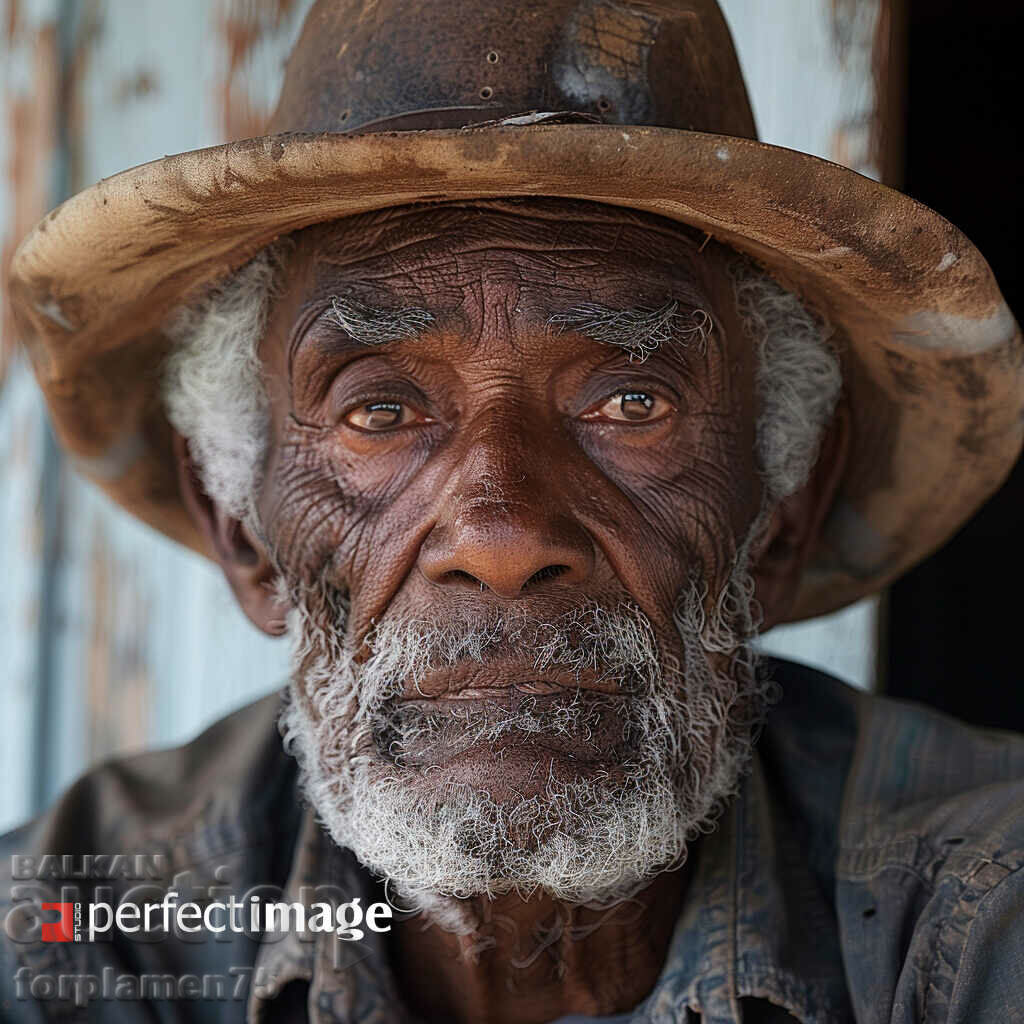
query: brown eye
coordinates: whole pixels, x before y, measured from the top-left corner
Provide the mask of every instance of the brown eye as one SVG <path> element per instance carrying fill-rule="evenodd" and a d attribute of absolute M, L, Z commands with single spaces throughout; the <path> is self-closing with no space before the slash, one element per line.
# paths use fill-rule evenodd
<path fill-rule="evenodd" d="M 348 425 L 367 431 L 381 431 L 403 426 L 412 421 L 414 415 L 405 405 L 395 402 L 373 402 L 356 408 L 346 415 L 345 421 Z"/>
<path fill-rule="evenodd" d="M 665 400 L 649 392 L 637 391 L 619 391 L 587 413 L 584 418 L 611 420 L 619 422 L 651 422 L 662 418 L 672 410 L 672 406 Z"/>

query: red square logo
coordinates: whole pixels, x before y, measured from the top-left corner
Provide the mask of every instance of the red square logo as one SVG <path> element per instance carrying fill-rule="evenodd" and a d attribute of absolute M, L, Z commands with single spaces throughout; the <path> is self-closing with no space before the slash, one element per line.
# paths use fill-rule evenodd
<path fill-rule="evenodd" d="M 51 902 L 43 902 L 42 910 L 56 911 L 60 914 L 56 921 L 42 923 L 42 942 L 68 942 L 73 940 L 74 916 L 74 904 L 70 902 L 63 903 Z"/>

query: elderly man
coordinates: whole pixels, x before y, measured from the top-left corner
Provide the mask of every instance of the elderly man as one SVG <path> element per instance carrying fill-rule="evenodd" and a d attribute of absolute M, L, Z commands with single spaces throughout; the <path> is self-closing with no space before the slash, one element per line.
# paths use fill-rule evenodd
<path fill-rule="evenodd" d="M 1024 1012 L 1024 740 L 973 731 L 925 710 L 865 696 L 806 668 L 757 660 L 750 645 L 760 628 L 832 609 L 879 588 L 942 541 L 1001 480 L 1019 449 L 1023 420 L 1021 337 L 982 258 L 956 230 L 927 209 L 837 166 L 758 144 L 728 32 L 714 1 L 495 3 L 483 11 L 320 0 L 293 54 L 272 132 L 264 139 L 166 159 L 98 184 L 49 216 L 20 249 L 14 270 L 17 313 L 60 433 L 83 470 L 144 519 L 216 559 L 250 620 L 294 645 L 289 691 L 236 713 L 184 749 L 117 762 L 90 773 L 45 816 L 4 840 L 10 866 L 0 982 L 5 1020 L 68 1014 L 115 1020 L 392 1021 L 1006 1021 Z M 227 928 L 201 909 L 230 892 L 246 908 L 271 894 L 296 907 L 327 891 L 350 908 L 390 899 L 371 928 Z M 88 917 L 102 901 L 128 909 L 115 928 L 66 944 L 65 905 Z M 201 927 L 142 915 L 194 898 Z M 88 881 L 63 898 L 68 867 L 94 854 Z"/>

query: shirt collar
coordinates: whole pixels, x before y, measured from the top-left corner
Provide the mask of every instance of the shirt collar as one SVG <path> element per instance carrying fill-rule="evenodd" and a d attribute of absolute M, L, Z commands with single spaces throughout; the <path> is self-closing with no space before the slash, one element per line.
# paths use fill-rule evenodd
<path fill-rule="evenodd" d="M 247 1022 L 260 1024 L 271 1019 L 272 1002 L 292 983 L 304 983 L 307 987 L 311 1021 L 353 1024 L 372 1021 L 404 1022 L 407 1018 L 402 1011 L 382 935 L 364 928 L 364 937 L 356 941 L 342 940 L 332 933 L 288 931 L 264 934 L 256 957 L 247 1011 Z M 363 909 L 382 898 L 370 874 L 358 864 L 350 851 L 339 848 L 319 825 L 312 809 L 305 808 L 290 869 L 280 900 L 288 903 L 347 902 L 358 896 Z"/>
<path fill-rule="evenodd" d="M 803 1024 L 853 1021 L 843 966 L 838 928 L 830 898 L 804 856 L 799 837 L 769 786 L 762 757 L 757 752 L 737 797 L 727 806 L 714 831 L 702 838 L 693 850 L 688 891 L 661 977 L 634 1019 L 659 1023 L 685 1021 L 689 1009 L 708 1022 L 738 1022 L 744 1018 L 739 999 L 762 999 L 782 1008 Z"/>

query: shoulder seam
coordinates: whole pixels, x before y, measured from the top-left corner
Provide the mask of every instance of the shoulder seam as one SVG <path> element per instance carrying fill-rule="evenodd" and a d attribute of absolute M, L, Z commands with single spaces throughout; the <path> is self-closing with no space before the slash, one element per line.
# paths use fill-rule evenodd
<path fill-rule="evenodd" d="M 957 924 L 962 935 L 957 950 L 957 962 L 947 1006 L 947 1015 L 941 1020 L 948 1021 L 948 1010 L 961 978 L 963 954 L 969 943 L 972 930 L 982 912 L 984 903 L 996 893 L 1005 882 L 1024 872 L 1024 851 L 1020 851 L 1018 864 L 1014 867 L 990 859 L 977 865 L 971 874 L 965 877 L 954 876 L 960 884 L 956 903 L 952 912 L 946 916 L 937 932 L 933 955 L 929 963 L 922 1009 L 922 1022 L 929 1021 L 929 1004 L 932 993 L 941 994 L 941 990 L 935 981 L 939 957 L 943 950 L 943 939 Z M 975 900 L 971 901 L 971 912 L 965 912 L 963 896 L 966 890 L 974 884 L 977 877 L 988 866 L 1002 873 L 988 884 L 982 882 L 985 891 Z"/>

